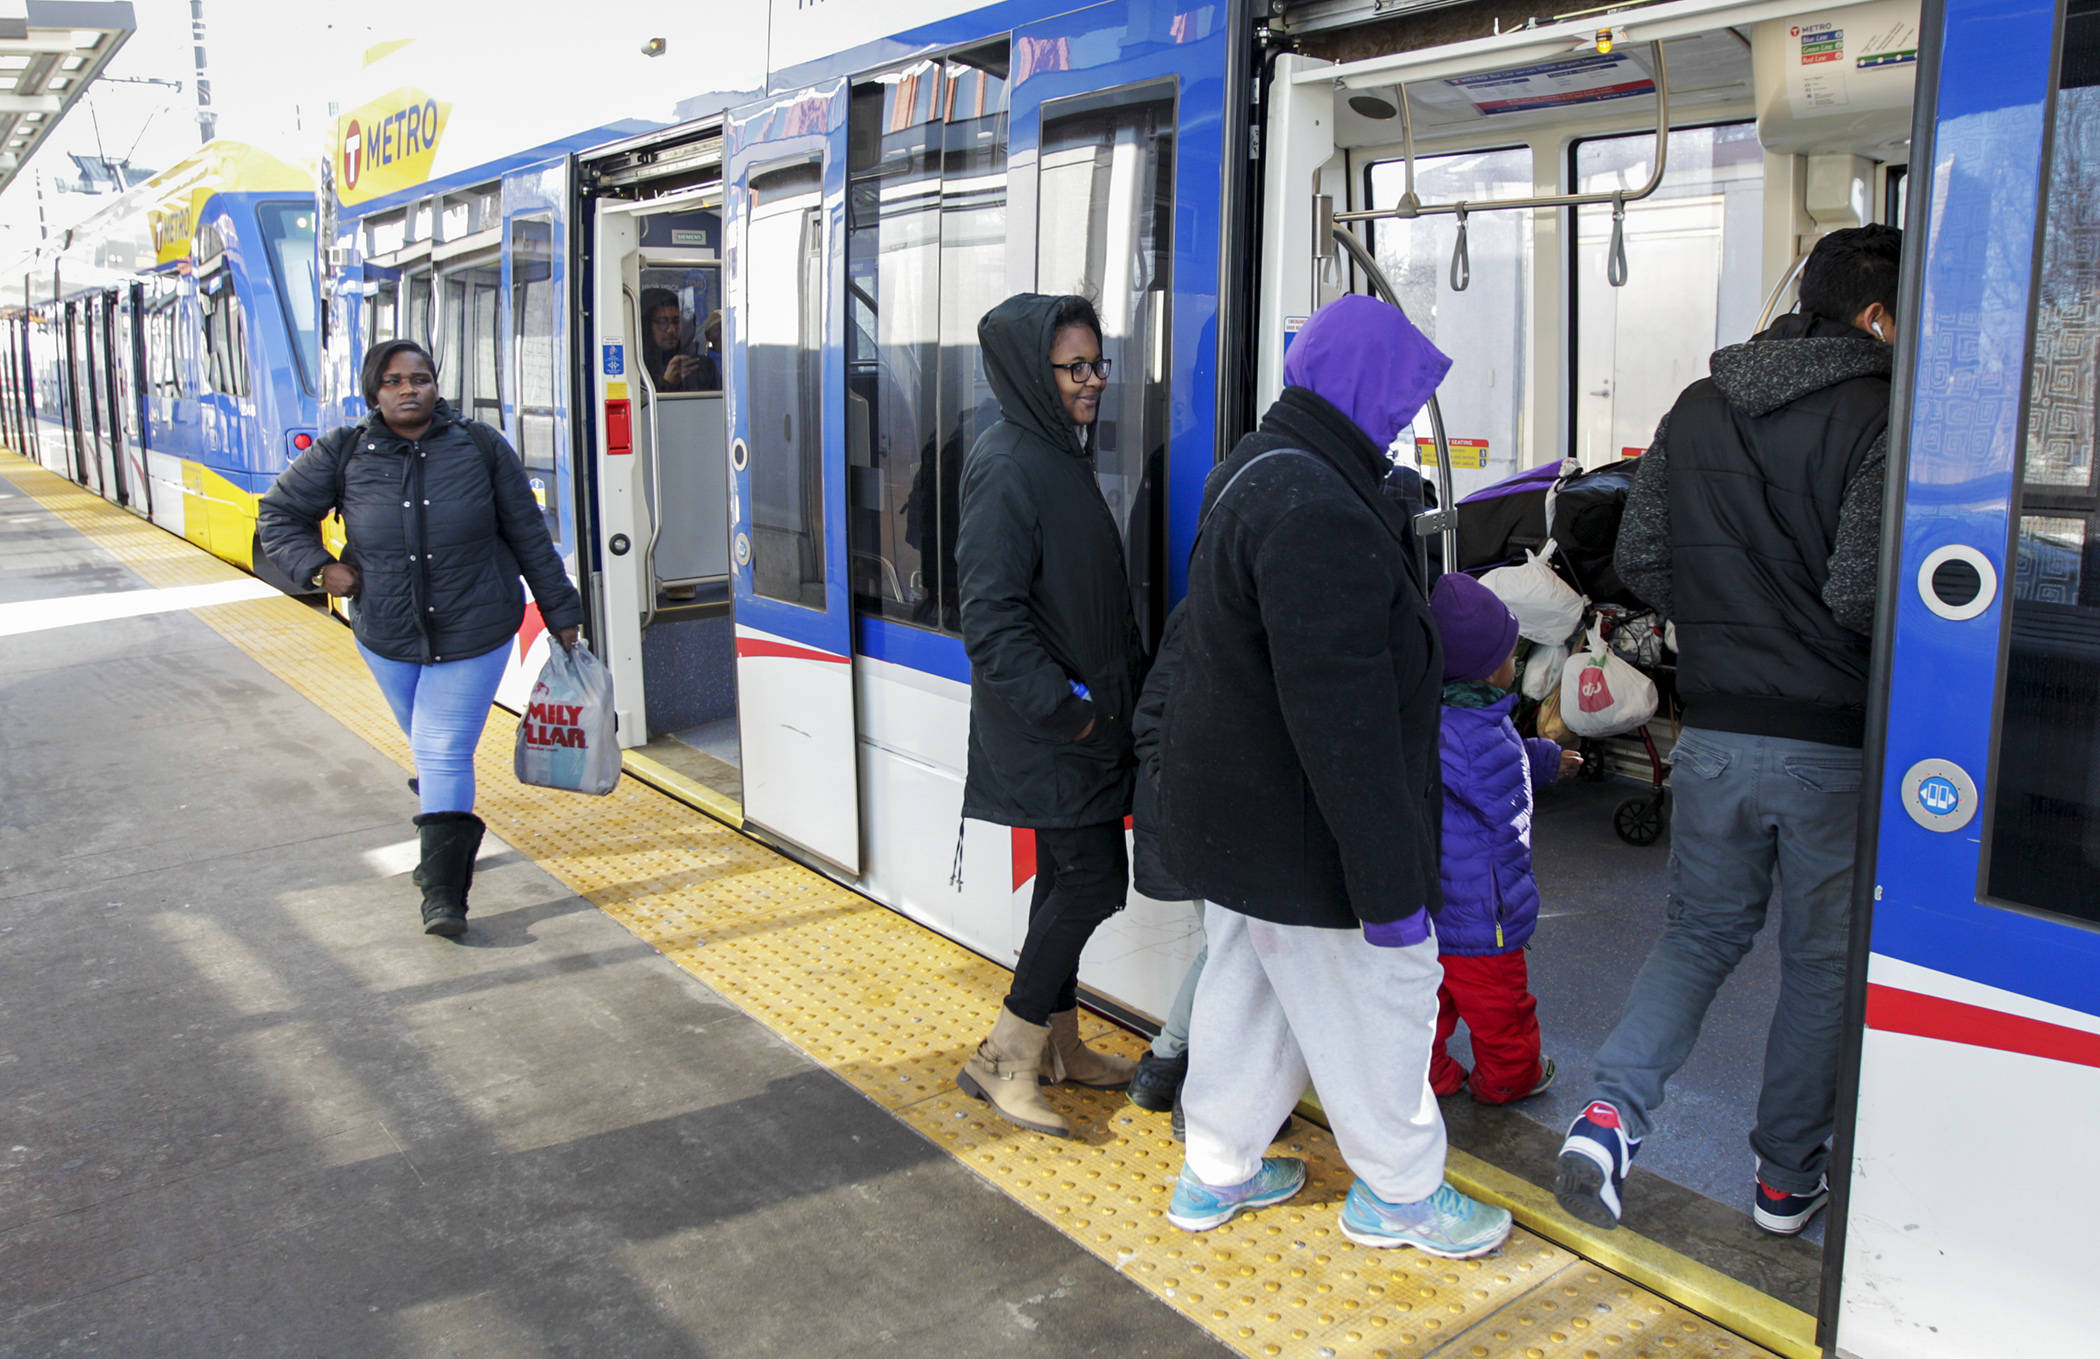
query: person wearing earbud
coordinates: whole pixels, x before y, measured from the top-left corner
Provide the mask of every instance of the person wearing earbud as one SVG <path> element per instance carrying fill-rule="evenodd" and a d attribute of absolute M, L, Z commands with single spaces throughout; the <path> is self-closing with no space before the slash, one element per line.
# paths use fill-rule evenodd
<path fill-rule="evenodd" d="M 1629 492 L 1614 561 L 1626 585 L 1675 624 L 1683 729 L 1674 751 L 1669 898 L 1664 931 L 1635 980 L 1618 1024 L 1597 1053 L 1593 1097 L 1572 1125 L 1559 1157 L 1555 1196 L 1569 1213 L 1603 1228 L 1618 1225 L 1631 1158 L 1658 1123 L 1666 1083 L 1690 1056 L 1710 1002 L 1753 944 L 1778 891 L 1781 981 L 1751 1145 L 1758 1159 L 1750 1206 L 1757 1226 L 1776 1234 L 1798 1234 L 1828 1200 L 1829 1139 L 1834 1128 L 1872 630 L 1875 619 L 1901 232 L 1872 224 L 1823 236 L 1804 264 L 1798 309 L 1748 341 L 1713 353 L 1709 376 L 1685 390 L 1665 418 Z"/>

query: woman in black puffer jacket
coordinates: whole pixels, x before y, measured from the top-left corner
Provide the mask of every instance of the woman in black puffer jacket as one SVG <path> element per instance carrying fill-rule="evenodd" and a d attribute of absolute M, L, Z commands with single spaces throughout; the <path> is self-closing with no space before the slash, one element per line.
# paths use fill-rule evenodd
<path fill-rule="evenodd" d="M 421 863 L 416 872 L 426 933 L 455 937 L 463 933 L 473 861 L 486 827 L 474 813 L 474 754 L 524 613 L 519 574 L 528 580 L 546 626 L 564 648 L 574 646 L 583 614 L 579 596 L 564 572 L 518 457 L 492 428 L 458 419 L 437 395 L 434 363 L 422 345 L 397 339 L 373 348 L 362 367 L 361 384 L 371 417 L 326 436 L 293 462 L 259 503 L 260 540 L 267 555 L 287 576 L 356 602 L 353 625 L 359 648 L 410 741 L 417 772 Z M 348 534 L 342 560 L 332 558 L 321 540 L 320 521 L 339 508 Z"/>

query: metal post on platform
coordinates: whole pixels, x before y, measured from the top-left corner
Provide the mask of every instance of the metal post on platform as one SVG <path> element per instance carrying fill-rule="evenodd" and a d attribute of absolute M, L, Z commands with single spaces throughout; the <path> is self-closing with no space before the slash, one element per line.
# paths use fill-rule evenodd
<path fill-rule="evenodd" d="M 208 143 L 216 136 L 216 115 L 212 108 L 210 83 L 207 75 L 206 32 L 202 0 L 191 0 L 192 26 L 198 110 L 196 114 L 202 142 Z"/>

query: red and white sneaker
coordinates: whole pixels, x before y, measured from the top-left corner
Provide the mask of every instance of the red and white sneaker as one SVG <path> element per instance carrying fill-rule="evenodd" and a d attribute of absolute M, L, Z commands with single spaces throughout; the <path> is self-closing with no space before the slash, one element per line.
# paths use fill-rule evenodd
<path fill-rule="evenodd" d="M 1760 1178 L 1755 1183 L 1753 1214 L 1756 1224 L 1765 1231 L 1781 1235 L 1796 1235 L 1804 1229 L 1812 1217 L 1825 1206 L 1829 1198 L 1827 1177 L 1809 1194 L 1796 1194 L 1766 1185 Z"/>
<path fill-rule="evenodd" d="M 1558 1157 L 1554 1195 L 1562 1208 L 1580 1220 L 1605 1229 L 1617 1228 L 1622 1213 L 1624 1184 L 1641 1141 L 1627 1137 L 1620 1112 L 1608 1101 L 1597 1100 L 1588 1105 L 1572 1124 Z"/>

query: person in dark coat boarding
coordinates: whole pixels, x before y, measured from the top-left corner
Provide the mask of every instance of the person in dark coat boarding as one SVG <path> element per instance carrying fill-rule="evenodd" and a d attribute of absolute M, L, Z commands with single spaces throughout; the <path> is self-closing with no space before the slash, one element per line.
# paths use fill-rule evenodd
<path fill-rule="evenodd" d="M 363 423 L 337 429 L 298 456 L 259 503 L 259 532 L 264 551 L 289 577 L 354 602 L 353 629 L 361 653 L 410 743 L 415 763 L 421 862 L 415 872 L 426 933 L 450 937 L 464 933 L 473 862 L 486 826 L 474 815 L 474 754 L 525 612 L 520 573 L 529 583 L 547 629 L 564 648 L 575 645 L 584 610 L 565 572 L 519 458 L 493 428 L 458 419 L 437 393 L 434 362 L 423 346 L 404 339 L 375 345 L 362 365 L 362 391 L 371 413 Z M 321 521 L 339 510 L 348 536 L 341 559 L 332 556 L 321 538 Z"/>
<path fill-rule="evenodd" d="M 1495 1249 L 1511 1229 L 1510 1213 L 1475 1202 L 1444 1182 L 1446 1132 L 1427 1078 L 1442 975 L 1432 917 L 1439 908 L 1441 646 L 1400 514 L 1383 490 L 1391 448 L 1451 365 L 1395 306 L 1351 295 L 1318 310 L 1288 350 L 1283 394 L 1212 477 L 1183 607 L 1181 671 L 1165 702 L 1158 797 L 1166 869 L 1204 900 L 1208 958 L 1193 1001 L 1185 1083 L 1186 1157 L 1166 1215 L 1176 1227 L 1199 1232 L 1297 1194 L 1307 1178 L 1303 1161 L 1262 1154 L 1310 1079 L 1317 1087 L 1343 1155 L 1358 1176 L 1338 1223 L 1355 1243 L 1464 1258 Z"/>
<path fill-rule="evenodd" d="M 971 664 L 971 710 L 963 816 L 1035 831 L 1037 870 L 1026 937 L 994 1029 L 957 1076 L 958 1085 L 1016 1124 L 1052 1135 L 1069 1136 L 1067 1121 L 1041 1094 L 1038 1077 L 1109 1089 L 1126 1086 L 1135 1063 L 1085 1047 L 1078 1030 L 1077 977 L 1081 952 L 1097 926 L 1126 903 L 1129 876 L 1124 821 L 1130 811 L 1135 770 L 1129 724 L 1143 677 L 1144 652 L 1130 601 L 1120 530 L 1097 485 L 1090 434 L 1110 372 L 1094 307 L 1081 297 L 1018 294 L 982 317 L 978 329 L 983 366 L 1002 416 L 977 439 L 963 467 L 956 555 L 962 635 Z"/>

